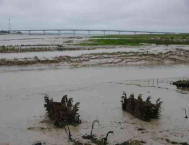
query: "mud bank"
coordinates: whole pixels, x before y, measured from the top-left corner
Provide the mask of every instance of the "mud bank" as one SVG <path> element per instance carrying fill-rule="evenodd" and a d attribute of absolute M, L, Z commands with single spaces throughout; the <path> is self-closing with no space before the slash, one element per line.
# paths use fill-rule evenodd
<path fill-rule="evenodd" d="M 58 51 L 73 50 L 81 50 L 85 49 L 80 47 L 76 47 L 65 45 L 67 46 L 63 45 L 23 45 L 19 46 L 0 46 L 0 53 L 14 53 L 18 52 L 16 53 L 31 52 L 39 52 L 54 51 Z M 92 47 L 91 49 L 93 49 Z"/>
<path fill-rule="evenodd" d="M 49 58 L 38 58 L 37 56 L 32 58 L 24 58 L 16 59 L 18 58 L 10 59 L 0 59 L 0 65 L 3 66 L 10 65 L 8 66 L 19 65 L 23 65 L 44 64 L 56 64 L 74 66 L 80 67 L 82 66 L 86 66 L 105 65 L 103 66 L 112 65 L 156 65 L 177 64 L 185 64 L 189 63 L 189 50 L 179 49 L 174 49 L 176 50 L 169 51 L 151 52 L 147 51 L 143 52 L 117 52 L 97 53 L 85 54 L 78 56 L 60 56 Z"/>

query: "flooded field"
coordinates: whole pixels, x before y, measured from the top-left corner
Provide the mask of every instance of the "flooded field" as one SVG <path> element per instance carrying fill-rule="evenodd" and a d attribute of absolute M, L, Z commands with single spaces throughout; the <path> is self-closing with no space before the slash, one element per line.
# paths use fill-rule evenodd
<path fill-rule="evenodd" d="M 13 145 L 32 145 L 35 141 L 40 141 L 44 142 L 48 145 L 65 145 L 72 144 L 68 139 L 64 129 L 58 129 L 49 122 L 44 106 L 44 96 L 48 95 L 56 101 L 60 101 L 63 95 L 67 95 L 73 98 L 75 102 L 80 102 L 80 107 L 79 112 L 82 123 L 76 127 L 70 127 L 73 138 L 81 140 L 83 142 L 89 142 L 81 138 L 82 135 L 89 134 L 93 120 L 99 120 L 100 124 L 94 127 L 94 134 L 101 138 L 105 136 L 108 131 L 115 131 L 109 136 L 108 141 L 110 145 L 114 145 L 129 140 L 138 140 L 143 141 L 148 145 L 170 145 L 174 142 L 185 142 L 189 143 L 189 120 L 185 118 L 185 111 L 189 117 L 189 91 L 177 89 L 171 82 L 182 79 L 189 79 L 189 45 L 158 45 L 152 44 L 148 45 L 136 46 L 76 46 L 75 44 L 89 38 L 80 36 L 76 37 L 57 35 L 0 35 L 0 47 L 6 48 L 6 46 L 21 47 L 28 49 L 32 47 L 46 47 L 51 49 L 46 51 L 34 52 L 12 52 L 0 53 L 0 144 Z M 163 101 L 162 106 L 160 119 L 145 122 L 138 119 L 126 112 L 122 111 L 121 102 L 121 96 L 124 90 L 128 95 L 133 93 L 137 96 L 142 93 L 143 98 L 152 97 L 152 102 L 155 102 L 159 97 Z M 65 48 L 60 51 L 55 50 L 54 47 L 60 46 Z"/>
<path fill-rule="evenodd" d="M 96 119 L 100 121 L 99 127 L 96 126 L 94 131 L 97 136 L 102 137 L 108 130 L 113 130 L 114 134 L 109 137 L 110 145 L 130 139 L 137 139 L 145 141 L 148 144 L 168 144 L 166 141 L 167 138 L 174 141 L 189 142 L 188 130 L 189 126 L 189 120 L 184 118 L 184 108 L 188 109 L 189 97 L 188 99 L 189 92 L 177 90 L 171 83 L 174 80 L 186 78 L 189 76 L 189 69 L 188 65 L 176 65 L 172 66 L 136 67 L 98 67 L 76 68 L 69 68 L 49 66 L 43 69 L 39 67 L 0 67 L 0 90 L 1 94 L 0 101 L 0 141 L 12 145 L 31 144 L 36 141 L 43 141 L 50 145 L 55 145 L 69 144 L 64 129 L 57 129 L 46 122 L 45 110 L 43 106 L 44 102 L 43 98 L 46 93 L 59 101 L 63 95 L 67 94 L 75 100 L 80 102 L 80 112 L 82 124 L 77 127 L 71 127 L 71 132 L 75 138 L 80 138 L 80 136 L 90 131 L 92 121 Z M 122 112 L 120 100 L 123 90 L 128 93 L 143 94 L 144 98 L 151 95 L 154 102 L 159 96 L 163 102 L 161 116 L 159 120 L 154 120 L 150 123 L 141 121 L 126 112 Z M 143 128 L 143 131 L 139 131 L 139 128 Z"/>
<path fill-rule="evenodd" d="M 163 45 L 147 44 L 138 46 L 120 45 L 113 45 L 107 46 L 103 45 L 95 46 L 88 46 L 74 45 L 81 42 L 86 39 L 90 39 L 86 36 L 75 36 L 75 37 L 60 35 L 0 35 L 0 65 L 3 66 L 9 65 L 13 66 L 18 65 L 50 64 L 81 67 L 82 66 L 93 66 L 100 65 L 107 66 L 112 65 L 110 66 L 144 65 L 155 65 L 184 64 L 189 63 L 189 45 Z M 97 37 L 93 39 L 98 39 Z M 106 37 L 102 39 L 107 39 Z"/>

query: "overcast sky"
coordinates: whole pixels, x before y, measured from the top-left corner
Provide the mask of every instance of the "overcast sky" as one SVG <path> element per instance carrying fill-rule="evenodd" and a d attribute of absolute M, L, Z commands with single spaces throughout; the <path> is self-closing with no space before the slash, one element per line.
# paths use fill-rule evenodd
<path fill-rule="evenodd" d="M 27 29 L 38 28 L 36 29 L 45 28 L 80 28 L 103 29 L 114 29 L 135 30 L 164 31 L 189 32 L 189 0 L 0 0 L 0 29 L 8 29 L 8 18 L 11 17 L 11 25 L 12 29 Z"/>

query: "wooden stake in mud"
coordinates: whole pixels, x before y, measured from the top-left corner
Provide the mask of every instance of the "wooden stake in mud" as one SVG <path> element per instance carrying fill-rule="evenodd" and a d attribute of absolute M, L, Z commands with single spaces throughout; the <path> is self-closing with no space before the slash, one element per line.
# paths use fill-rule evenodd
<path fill-rule="evenodd" d="M 187 119 L 188 118 L 187 113 L 186 107 L 184 110 L 185 110 L 185 118 Z"/>

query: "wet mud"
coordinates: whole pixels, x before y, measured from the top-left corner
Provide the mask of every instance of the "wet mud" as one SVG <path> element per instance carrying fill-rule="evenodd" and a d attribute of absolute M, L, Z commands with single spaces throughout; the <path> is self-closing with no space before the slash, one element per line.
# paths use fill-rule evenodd
<path fill-rule="evenodd" d="M 116 65 L 157 65 L 178 64 L 185 64 L 189 63 L 189 50 L 177 49 L 175 51 L 161 52 L 157 53 L 141 52 L 121 52 L 105 53 L 101 53 L 85 54 L 78 56 L 59 56 L 51 58 L 47 58 L 41 59 L 36 56 L 37 57 L 29 58 L 25 58 L 17 59 L 19 58 L 9 59 L 0 59 L 0 64 L 1 66 L 10 65 L 10 66 L 15 65 L 23 65 L 44 64 L 52 64 L 50 63 L 57 64 L 66 65 L 79 67 L 84 66 L 92 66 L 101 65 L 105 66 Z"/>

